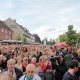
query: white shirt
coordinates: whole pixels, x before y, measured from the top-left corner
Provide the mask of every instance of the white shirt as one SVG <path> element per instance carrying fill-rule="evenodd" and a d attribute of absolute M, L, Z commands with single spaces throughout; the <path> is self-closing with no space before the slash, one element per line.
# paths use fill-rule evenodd
<path fill-rule="evenodd" d="M 34 74 L 33 79 L 34 80 L 41 80 L 41 78 L 36 74 Z M 19 80 L 26 80 L 26 77 L 25 76 L 27 75 L 23 75 Z"/>

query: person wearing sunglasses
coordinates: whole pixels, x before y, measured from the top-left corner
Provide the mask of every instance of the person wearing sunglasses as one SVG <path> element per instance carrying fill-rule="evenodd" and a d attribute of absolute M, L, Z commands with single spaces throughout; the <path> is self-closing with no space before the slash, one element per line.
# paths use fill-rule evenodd
<path fill-rule="evenodd" d="M 28 64 L 26 68 L 26 70 L 27 74 L 23 75 L 19 80 L 41 80 L 41 79 L 38 75 L 34 73 L 35 70 L 35 66 L 32 64 Z"/>

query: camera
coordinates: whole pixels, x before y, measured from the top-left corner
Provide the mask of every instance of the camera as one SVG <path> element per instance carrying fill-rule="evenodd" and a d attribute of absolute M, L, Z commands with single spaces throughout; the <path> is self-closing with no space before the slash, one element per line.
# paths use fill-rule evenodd
<path fill-rule="evenodd" d="M 51 59 L 50 60 L 52 65 L 52 69 L 56 69 L 56 64 L 57 66 L 56 62 L 57 60 L 59 65 L 60 61 L 60 58 L 62 57 L 58 56 L 51 56 Z"/>
<path fill-rule="evenodd" d="M 60 59 L 60 56 L 55 56 L 53 57 L 52 55 L 50 60 L 52 63 L 56 63 L 56 59 L 59 63 Z"/>

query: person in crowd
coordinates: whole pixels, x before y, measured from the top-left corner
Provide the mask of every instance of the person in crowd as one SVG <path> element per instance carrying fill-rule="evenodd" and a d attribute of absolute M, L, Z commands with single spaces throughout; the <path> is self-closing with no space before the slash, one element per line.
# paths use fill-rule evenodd
<path fill-rule="evenodd" d="M 80 64 L 80 49 L 77 50 L 78 58 L 77 59 L 79 62 Z"/>
<path fill-rule="evenodd" d="M 16 62 L 15 67 L 21 70 L 22 72 L 22 65 L 21 67 L 22 62 L 22 58 L 23 57 L 19 56 L 17 58 L 17 64 Z"/>
<path fill-rule="evenodd" d="M 7 62 L 7 69 L 6 69 L 1 72 L 7 71 L 11 74 L 12 74 L 14 80 L 19 80 L 19 78 L 24 74 L 21 72 L 22 71 L 16 68 L 15 67 L 15 60 L 13 59 L 9 59 Z"/>
<path fill-rule="evenodd" d="M 28 59 L 29 58 L 25 57 L 24 56 L 22 64 L 21 67 L 22 65 L 22 70 L 23 74 L 26 74 L 26 67 L 28 64 Z"/>
<path fill-rule="evenodd" d="M 64 57 L 65 58 L 65 62 L 68 67 L 69 63 L 70 62 L 72 61 L 72 57 L 71 54 L 67 53 Z"/>
<path fill-rule="evenodd" d="M 41 79 L 42 80 L 44 80 L 44 73 L 42 69 L 41 64 L 39 62 L 37 63 L 36 64 L 35 74 L 39 75 Z"/>
<path fill-rule="evenodd" d="M 55 70 L 55 80 L 62 80 L 63 75 L 64 75 L 67 70 L 67 66 L 65 62 L 64 57 L 63 55 L 59 56 L 55 59 L 55 60 L 54 62 L 54 57 L 51 61 L 52 65 L 52 69 Z"/>
<path fill-rule="evenodd" d="M 4 55 L 3 58 L 2 65 L 2 69 L 6 69 L 7 67 L 7 59 L 8 61 L 7 55 Z"/>
<path fill-rule="evenodd" d="M 7 71 L 4 71 L 4 72 L 0 74 L 0 80 L 14 80 L 12 75 Z"/>
<path fill-rule="evenodd" d="M 42 56 L 42 52 L 37 51 L 37 52 L 32 56 L 36 58 L 36 62 L 40 62 L 39 61 L 40 56 Z"/>
<path fill-rule="evenodd" d="M 62 79 L 63 80 L 78 80 L 77 76 L 75 75 L 78 70 L 79 63 L 76 61 L 74 60 L 70 62 L 69 65 L 69 69 L 68 70 L 64 75 Z"/>
<path fill-rule="evenodd" d="M 37 60 L 34 56 L 31 60 L 31 64 L 37 65 L 36 64 L 36 60 Z"/>
<path fill-rule="evenodd" d="M 27 74 L 23 75 L 19 80 L 41 80 L 41 79 L 38 75 L 34 74 L 35 68 L 36 67 L 32 64 L 28 64 L 26 68 L 26 70 Z"/>
<path fill-rule="evenodd" d="M 30 57 L 28 52 L 24 54 L 25 55 L 23 56 L 28 58 L 28 63 L 32 62 L 31 61 Z"/>
<path fill-rule="evenodd" d="M 42 62 L 40 62 L 42 67 L 43 72 L 45 73 L 47 70 L 47 69 L 51 69 L 51 63 L 48 59 L 48 56 L 46 55 L 45 54 L 42 58 Z"/>
<path fill-rule="evenodd" d="M 2 65 L 3 55 L 0 55 L 0 72 L 2 69 Z"/>

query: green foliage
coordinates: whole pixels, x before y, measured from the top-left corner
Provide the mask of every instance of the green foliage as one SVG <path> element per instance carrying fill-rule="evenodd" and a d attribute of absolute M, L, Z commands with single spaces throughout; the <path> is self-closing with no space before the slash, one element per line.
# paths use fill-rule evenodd
<path fill-rule="evenodd" d="M 21 37 L 19 33 L 18 36 L 17 35 L 16 40 L 20 41 L 21 39 Z"/>
<path fill-rule="evenodd" d="M 27 41 L 26 36 L 25 38 L 24 36 L 22 41 L 24 45 L 25 43 L 26 45 Z"/>
<path fill-rule="evenodd" d="M 67 38 L 67 43 L 70 45 L 74 45 L 75 46 L 77 42 L 77 37 L 78 39 L 77 34 L 75 30 L 73 30 L 73 25 L 69 25 L 68 27 L 68 31 L 66 32 Z"/>
<path fill-rule="evenodd" d="M 60 40 L 60 42 L 67 42 L 67 35 L 65 34 L 63 34 L 59 36 Z"/>
<path fill-rule="evenodd" d="M 77 36 L 78 36 L 77 43 L 77 47 L 79 50 L 80 46 L 80 33 L 78 33 Z"/>
<path fill-rule="evenodd" d="M 78 37 L 77 41 L 80 41 L 80 33 L 77 33 L 77 37 Z"/>

